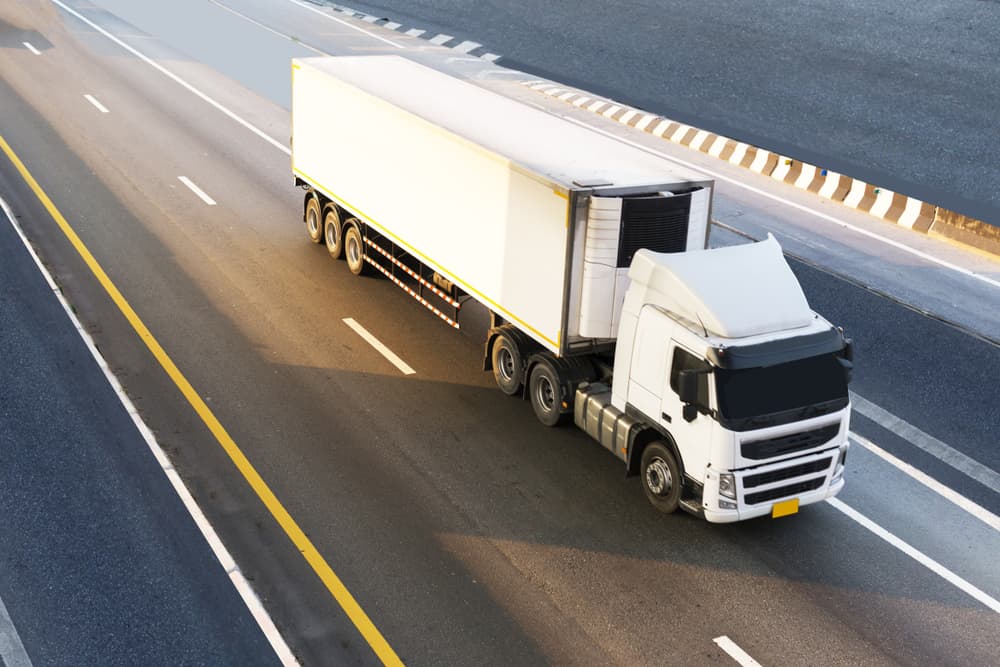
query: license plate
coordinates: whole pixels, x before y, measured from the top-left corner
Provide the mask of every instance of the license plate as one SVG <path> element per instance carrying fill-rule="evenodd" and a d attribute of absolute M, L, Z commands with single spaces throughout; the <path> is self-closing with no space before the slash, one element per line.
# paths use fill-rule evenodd
<path fill-rule="evenodd" d="M 772 518 L 777 518 L 797 513 L 799 506 L 799 499 L 797 498 L 792 499 L 776 503 L 772 506 Z"/>

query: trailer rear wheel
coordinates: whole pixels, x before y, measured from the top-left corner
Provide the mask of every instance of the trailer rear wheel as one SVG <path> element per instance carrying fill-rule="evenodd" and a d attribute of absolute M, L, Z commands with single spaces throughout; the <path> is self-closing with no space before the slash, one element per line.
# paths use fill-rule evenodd
<path fill-rule="evenodd" d="M 338 259 L 342 256 L 343 244 L 342 226 L 338 209 L 335 204 L 328 204 L 324 210 L 323 226 L 324 232 L 324 239 L 331 258 Z"/>
<path fill-rule="evenodd" d="M 357 276 L 363 273 L 365 266 L 365 254 L 364 243 L 358 223 L 360 223 L 355 217 L 345 221 L 345 230 L 343 236 L 344 251 L 347 265 L 352 274 Z"/>
<path fill-rule="evenodd" d="M 311 241 L 316 244 L 322 243 L 324 239 L 322 216 L 322 210 L 318 196 L 314 193 L 310 193 L 307 197 L 305 212 L 305 221 L 308 235 Z"/>
<path fill-rule="evenodd" d="M 678 508 L 682 487 L 681 473 L 675 458 L 668 447 L 659 442 L 652 442 L 642 452 L 640 476 L 645 494 L 650 503 L 658 510 L 664 513 L 672 513 Z"/>
<path fill-rule="evenodd" d="M 521 354 L 515 342 L 507 334 L 500 333 L 494 342 L 491 353 L 492 368 L 495 380 L 498 386 L 505 395 L 512 396 L 518 394 L 521 390 L 524 380 L 524 366 Z"/>
<path fill-rule="evenodd" d="M 562 399 L 562 386 L 557 371 L 548 361 L 543 360 L 539 362 L 532 368 L 529 380 L 529 395 L 532 407 L 538 420 L 546 426 L 555 426 L 563 422 L 568 415 L 563 414 L 561 409 Z"/>

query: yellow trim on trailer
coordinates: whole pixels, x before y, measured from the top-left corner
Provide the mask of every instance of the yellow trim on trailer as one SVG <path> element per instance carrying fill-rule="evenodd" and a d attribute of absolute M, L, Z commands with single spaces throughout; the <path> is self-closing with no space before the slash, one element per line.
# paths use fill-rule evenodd
<path fill-rule="evenodd" d="M 352 212 L 360 216 L 368 223 L 373 225 L 381 232 L 403 247 L 409 252 L 427 263 L 438 266 L 452 277 L 456 275 L 438 262 L 420 252 L 378 223 L 368 214 L 336 194 L 316 179 L 312 178 L 293 165 L 293 172 L 334 200 Z M 560 345 L 561 334 L 557 334 L 556 342 L 549 338 L 517 316 L 505 309 L 461 279 L 456 276 L 454 281 L 461 285 L 464 290 L 477 296 L 509 319 L 518 323 L 558 350 Z"/>

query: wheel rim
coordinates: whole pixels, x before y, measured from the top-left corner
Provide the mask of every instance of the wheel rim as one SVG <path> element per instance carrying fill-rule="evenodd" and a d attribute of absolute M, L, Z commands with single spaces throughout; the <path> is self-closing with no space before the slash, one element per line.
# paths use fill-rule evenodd
<path fill-rule="evenodd" d="M 672 477 L 667 463 L 661 457 L 655 457 L 646 468 L 645 477 L 647 488 L 654 494 L 660 496 L 665 496 L 669 494 L 672 488 Z"/>
<path fill-rule="evenodd" d="M 348 238 L 347 248 L 348 258 L 352 265 L 357 266 L 361 261 L 361 254 L 359 242 L 355 235 L 351 234 Z"/>
<path fill-rule="evenodd" d="M 307 213 L 307 223 L 309 231 L 311 235 L 318 236 L 319 232 L 319 217 L 314 208 L 310 207 Z"/>
<path fill-rule="evenodd" d="M 513 355 L 509 349 L 501 345 L 497 355 L 497 363 L 498 371 L 502 378 L 506 382 L 514 382 L 515 365 Z"/>
<path fill-rule="evenodd" d="M 547 412 L 551 412 L 554 408 L 555 404 L 555 392 L 553 384 L 547 376 L 543 375 L 538 378 L 535 391 L 536 400 L 539 406 Z"/>

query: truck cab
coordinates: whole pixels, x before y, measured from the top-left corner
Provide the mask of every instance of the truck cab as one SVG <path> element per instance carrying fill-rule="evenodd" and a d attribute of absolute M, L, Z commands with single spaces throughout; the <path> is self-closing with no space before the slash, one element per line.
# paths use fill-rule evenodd
<path fill-rule="evenodd" d="M 773 237 L 765 241 L 743 246 L 677 254 L 638 252 L 628 273 L 631 281 L 622 310 L 611 385 L 587 385 L 578 390 L 577 424 L 592 433 L 611 432 L 615 452 L 642 481 L 645 493 L 654 506 L 669 513 L 679 506 L 712 522 L 732 522 L 765 515 L 780 516 L 838 493 L 843 485 L 850 407 L 847 389 L 853 347 L 840 330 L 812 311 Z M 601 418 L 587 423 L 586 412 Z M 606 422 L 597 430 L 592 422 Z"/>
<path fill-rule="evenodd" d="M 776 502 L 794 499 L 801 506 L 835 495 L 843 485 L 843 466 L 848 445 L 849 398 L 840 335 L 820 318 L 808 331 L 790 337 L 757 342 L 703 337 L 655 306 L 643 307 L 636 329 L 640 334 L 633 343 L 624 412 L 642 415 L 657 433 L 668 439 L 691 499 L 699 500 L 700 513 L 712 522 L 728 522 L 770 514 Z M 658 478 L 670 473 L 667 462 L 653 460 L 640 470 L 646 492 L 654 501 L 671 493 Z M 765 360 L 751 353 L 757 347 L 777 342 L 786 350 Z"/>

